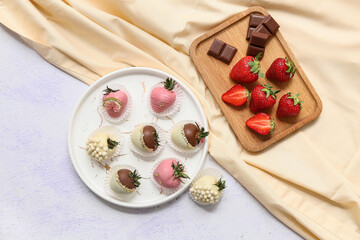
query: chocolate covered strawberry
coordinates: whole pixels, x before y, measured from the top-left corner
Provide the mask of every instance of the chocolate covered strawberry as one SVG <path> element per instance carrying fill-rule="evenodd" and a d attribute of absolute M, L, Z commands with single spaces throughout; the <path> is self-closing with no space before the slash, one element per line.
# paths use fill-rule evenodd
<path fill-rule="evenodd" d="M 256 112 L 260 110 L 272 107 L 276 102 L 276 94 L 281 91 L 279 90 L 275 90 L 277 91 L 272 90 L 273 87 L 269 84 L 265 84 L 267 85 L 258 85 L 254 87 L 251 93 L 251 95 L 250 110 L 255 113 Z"/>
<path fill-rule="evenodd" d="M 280 99 L 277 111 L 277 115 L 279 118 L 284 117 L 288 117 L 295 116 L 299 114 L 301 109 L 301 103 L 303 103 L 304 102 L 298 99 L 298 98 L 300 95 L 300 93 L 293 95 L 292 93 L 288 93 L 284 95 Z"/>
<path fill-rule="evenodd" d="M 240 85 L 235 85 L 225 93 L 222 96 L 222 100 L 235 106 L 240 106 L 246 103 L 249 97 L 249 91 L 244 87 Z"/>
<path fill-rule="evenodd" d="M 128 97 L 125 91 L 123 91 L 119 89 L 112 89 L 107 86 L 105 90 L 103 90 L 104 92 L 102 100 L 103 104 L 102 105 L 109 115 L 109 116 L 113 118 L 116 118 L 120 117 L 127 105 L 128 101 Z"/>
<path fill-rule="evenodd" d="M 199 126 L 195 121 L 194 125 L 193 123 L 185 123 L 187 124 L 180 123 L 176 124 L 173 129 L 171 133 L 171 139 L 175 145 L 182 149 L 192 149 L 196 148 L 199 144 L 203 142 L 204 140 L 209 134 L 204 128 Z"/>
<path fill-rule="evenodd" d="M 290 80 L 294 75 L 295 74 L 297 69 L 292 61 L 286 57 L 284 58 L 278 58 L 273 62 L 268 70 L 267 69 L 266 76 L 267 78 L 272 80 L 276 80 L 282 82 L 286 82 Z"/>
<path fill-rule="evenodd" d="M 236 81 L 244 83 L 248 83 L 256 81 L 259 77 L 264 77 L 264 74 L 260 71 L 261 69 L 259 59 L 261 57 L 261 53 L 259 53 L 255 58 L 251 56 L 247 56 L 243 57 L 240 61 L 235 64 L 230 73 L 230 78 Z"/>
<path fill-rule="evenodd" d="M 162 82 L 163 86 L 164 87 L 155 87 L 152 91 L 150 97 L 151 106 L 154 111 L 154 112 L 159 113 L 163 112 L 174 104 L 176 99 L 176 94 L 173 90 L 177 84 L 177 82 L 171 78 L 167 78 L 166 81 Z"/>
<path fill-rule="evenodd" d="M 269 133 L 273 133 L 273 130 L 276 125 L 275 123 L 268 114 L 264 113 L 259 113 L 257 114 L 246 121 L 246 126 L 250 128 L 258 133 L 262 135 L 268 135 Z"/>
<path fill-rule="evenodd" d="M 168 188 L 175 188 L 179 186 L 180 184 L 184 182 L 183 179 L 189 179 L 189 175 L 185 174 L 185 166 L 175 159 L 170 158 L 162 161 L 156 168 L 153 173 L 153 178 L 162 186 Z"/>

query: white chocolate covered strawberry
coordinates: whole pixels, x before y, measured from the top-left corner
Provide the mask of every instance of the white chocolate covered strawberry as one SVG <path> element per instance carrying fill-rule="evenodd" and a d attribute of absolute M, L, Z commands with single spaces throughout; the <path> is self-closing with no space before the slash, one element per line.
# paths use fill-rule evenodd
<path fill-rule="evenodd" d="M 226 188 L 224 179 L 223 181 L 221 177 L 218 181 L 214 176 L 209 175 L 205 175 L 196 181 L 192 186 L 189 191 L 191 196 L 195 201 L 200 203 L 203 204 L 213 204 L 217 203 L 220 199 L 223 193 L 223 190 Z"/>
<path fill-rule="evenodd" d="M 171 107 L 175 102 L 177 97 L 175 92 L 173 91 L 177 83 L 176 81 L 171 78 L 167 78 L 163 83 L 162 81 L 163 87 L 157 87 L 153 89 L 150 96 L 150 100 L 151 106 L 154 112 L 156 113 L 160 113 Z"/>

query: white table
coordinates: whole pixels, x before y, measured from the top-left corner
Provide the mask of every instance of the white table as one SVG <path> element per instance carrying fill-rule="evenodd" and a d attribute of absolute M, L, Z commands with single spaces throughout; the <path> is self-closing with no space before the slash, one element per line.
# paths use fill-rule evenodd
<path fill-rule="evenodd" d="M 67 148 L 67 131 L 72 112 L 81 95 L 87 90 L 87 85 L 51 65 L 25 44 L 14 34 L 0 26 L 0 125 L 0 155 L 1 159 L 0 176 L 0 239 L 6 240 L 39 239 L 84 239 L 88 240 L 111 239 L 198 239 L 279 239 L 294 240 L 302 238 L 271 215 L 268 211 L 233 178 L 209 156 L 204 167 L 216 167 L 223 172 L 227 183 L 226 191 L 219 205 L 208 207 L 202 207 L 192 202 L 187 193 L 167 204 L 154 208 L 137 210 L 118 207 L 104 201 L 91 192 L 82 182 L 73 168 Z"/>

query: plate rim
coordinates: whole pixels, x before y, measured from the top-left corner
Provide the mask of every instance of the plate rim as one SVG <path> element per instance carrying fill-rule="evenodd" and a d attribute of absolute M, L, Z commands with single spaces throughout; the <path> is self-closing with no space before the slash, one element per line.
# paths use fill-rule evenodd
<path fill-rule="evenodd" d="M 85 185 L 95 194 L 99 197 L 111 203 L 122 207 L 133 208 L 148 208 L 158 206 L 169 202 L 179 196 L 189 188 L 191 181 L 201 170 L 205 164 L 206 158 L 208 152 L 209 140 L 206 141 L 203 147 L 204 148 L 202 154 L 200 158 L 201 163 L 199 166 L 192 179 L 189 180 L 183 187 L 183 188 L 161 200 L 150 204 L 135 205 L 128 202 L 123 202 L 119 200 L 113 199 L 109 196 L 105 194 L 98 192 L 91 182 L 87 180 L 86 176 L 81 172 L 80 168 L 77 164 L 73 147 L 72 135 L 72 131 L 77 113 L 85 99 L 90 93 L 94 89 L 98 87 L 107 79 L 115 76 L 119 74 L 126 75 L 136 74 L 141 73 L 149 75 L 152 75 L 148 73 L 151 72 L 157 74 L 164 75 L 170 77 L 174 79 L 180 84 L 184 91 L 185 91 L 189 94 L 199 111 L 205 128 L 209 129 L 206 115 L 199 101 L 196 96 L 189 87 L 177 78 L 170 74 L 158 69 L 147 67 L 131 67 L 127 68 L 116 70 L 105 75 L 97 80 L 86 90 L 78 101 L 75 107 L 71 116 L 68 131 L 68 149 L 70 154 L 70 158 L 73 166 L 77 174 Z"/>

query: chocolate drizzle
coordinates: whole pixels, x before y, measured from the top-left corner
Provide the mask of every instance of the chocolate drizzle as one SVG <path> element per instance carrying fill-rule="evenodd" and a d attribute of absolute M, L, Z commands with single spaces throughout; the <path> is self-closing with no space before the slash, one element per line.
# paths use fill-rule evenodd
<path fill-rule="evenodd" d="M 155 150 L 157 148 L 156 139 L 156 130 L 153 126 L 147 125 L 143 128 L 143 140 L 146 147 L 150 149 Z"/>
<path fill-rule="evenodd" d="M 183 130 L 184 130 L 184 134 L 190 145 L 194 147 L 197 146 L 198 143 L 199 129 L 195 124 L 189 123 L 187 124 L 185 124 Z"/>
<path fill-rule="evenodd" d="M 136 187 L 133 181 L 134 180 L 130 178 L 131 171 L 127 169 L 120 169 L 117 173 L 119 181 L 122 185 L 129 189 L 132 189 L 136 188 Z"/>

